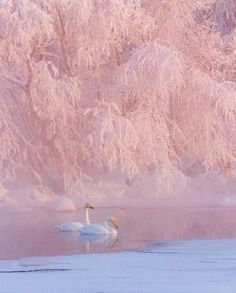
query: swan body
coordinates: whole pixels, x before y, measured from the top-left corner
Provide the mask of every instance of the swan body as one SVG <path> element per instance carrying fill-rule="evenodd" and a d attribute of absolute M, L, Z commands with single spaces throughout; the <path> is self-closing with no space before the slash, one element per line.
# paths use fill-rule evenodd
<path fill-rule="evenodd" d="M 72 222 L 70 223 L 62 224 L 57 226 L 57 229 L 62 232 L 76 232 L 80 231 L 81 228 L 84 227 L 84 224 L 80 222 Z"/>
<path fill-rule="evenodd" d="M 57 226 L 57 229 L 62 232 L 79 232 L 81 228 L 83 228 L 85 226 L 90 225 L 89 210 L 90 209 L 94 209 L 94 207 L 90 204 L 88 202 L 85 206 L 85 223 L 77 222 L 73 222 L 62 224 Z"/>
<path fill-rule="evenodd" d="M 80 233 L 86 235 L 93 235 L 104 234 L 108 234 L 117 235 L 118 226 L 117 219 L 113 217 L 109 217 L 102 223 L 91 224 L 83 226 L 80 230 Z"/>

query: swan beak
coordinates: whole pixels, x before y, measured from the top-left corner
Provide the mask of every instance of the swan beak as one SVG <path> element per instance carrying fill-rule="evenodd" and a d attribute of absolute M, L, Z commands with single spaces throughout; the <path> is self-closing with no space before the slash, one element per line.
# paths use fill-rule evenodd
<path fill-rule="evenodd" d="M 119 227 L 117 222 L 115 221 L 111 222 L 113 223 L 114 227 L 118 230 Z"/>
<path fill-rule="evenodd" d="M 94 208 L 93 206 L 89 204 L 89 208 L 91 209 L 95 209 Z"/>

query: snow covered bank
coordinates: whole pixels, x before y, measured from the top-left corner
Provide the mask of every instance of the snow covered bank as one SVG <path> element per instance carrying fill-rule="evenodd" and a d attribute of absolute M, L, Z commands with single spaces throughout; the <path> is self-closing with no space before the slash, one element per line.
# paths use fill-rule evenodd
<path fill-rule="evenodd" d="M 33 258 L 28 258 L 15 261 L 0 261 L 0 283 L 2 292 L 23 293 L 33 293 L 51 292 L 55 293 L 94 292 L 125 292 L 130 293 L 134 292 L 177 293 L 231 293 L 235 291 L 236 285 L 236 266 L 235 262 L 236 256 L 236 239 L 226 239 L 224 240 L 164 242 L 156 242 L 153 248 L 142 251 L 125 252 L 119 253 L 79 255 L 70 256 Z"/>
<path fill-rule="evenodd" d="M 0 147 L 0 210 L 28 211 L 35 207 L 44 207 L 50 210 L 72 210 L 83 205 L 85 201 L 90 200 L 100 205 L 160 205 L 156 198 L 176 203 L 176 199 L 194 197 L 194 202 L 205 201 L 211 195 L 216 203 L 235 204 L 236 200 L 230 196 L 235 193 L 236 186 L 228 176 L 236 177 L 235 155 L 236 127 L 236 110 L 235 37 L 236 19 L 234 14 L 236 2 L 232 0 L 217 0 L 180 1 L 143 0 L 139 1 L 115 0 L 104 1 L 90 0 L 77 1 L 33 0 L 0 0 Z M 123 179 L 113 177 L 115 170 L 127 172 Z M 98 175 L 87 174 L 89 167 Z M 169 176 L 172 171 L 174 176 Z"/>
<path fill-rule="evenodd" d="M 157 170 L 143 173 L 133 179 L 132 182 L 127 182 L 127 176 L 119 172 L 111 172 L 106 175 L 100 175 L 92 174 L 91 176 L 85 175 L 64 194 L 57 194 L 42 186 L 28 186 L 24 188 L 8 189 L 4 186 L 0 186 L 0 211 L 14 211 L 25 212 L 30 211 L 34 208 L 43 208 L 49 211 L 73 211 L 84 206 L 85 202 L 90 201 L 96 206 L 113 206 L 117 207 L 128 206 L 135 207 L 139 206 L 143 207 L 156 206 L 156 207 L 165 206 L 218 205 L 236 206 L 236 185 L 235 180 L 217 172 L 209 172 L 201 173 L 194 177 L 188 176 L 174 168 L 171 184 L 163 180 L 164 173 Z"/>

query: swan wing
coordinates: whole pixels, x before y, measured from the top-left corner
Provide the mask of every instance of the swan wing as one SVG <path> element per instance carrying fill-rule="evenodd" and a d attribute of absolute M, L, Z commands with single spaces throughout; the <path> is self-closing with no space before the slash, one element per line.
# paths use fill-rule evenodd
<path fill-rule="evenodd" d="M 80 231 L 81 234 L 110 234 L 109 230 L 103 225 L 101 224 L 89 224 L 91 225 L 87 225 L 81 228 Z"/>
<path fill-rule="evenodd" d="M 70 223 L 62 224 L 55 227 L 60 231 L 63 232 L 76 232 L 80 231 L 80 229 L 84 227 L 84 224 L 79 222 L 72 222 Z"/>

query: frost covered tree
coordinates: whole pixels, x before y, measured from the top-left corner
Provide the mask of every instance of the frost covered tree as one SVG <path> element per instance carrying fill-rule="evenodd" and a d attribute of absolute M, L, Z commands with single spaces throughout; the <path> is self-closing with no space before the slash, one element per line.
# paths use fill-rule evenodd
<path fill-rule="evenodd" d="M 175 0 L 171 1 L 151 0 L 62 0 L 5 0 L 0 8 L 0 143 L 1 147 L 0 156 L 1 180 L 5 185 L 20 182 L 36 185 L 40 184 L 58 192 L 64 192 L 79 179 L 85 167 L 99 168 L 108 172 L 116 169 L 125 171 L 130 179 L 142 171 L 160 168 L 168 172 L 174 167 L 183 171 L 187 158 L 199 162 L 206 169 L 217 170 L 235 176 L 236 150 L 236 50 L 236 8 L 234 0 Z"/>

